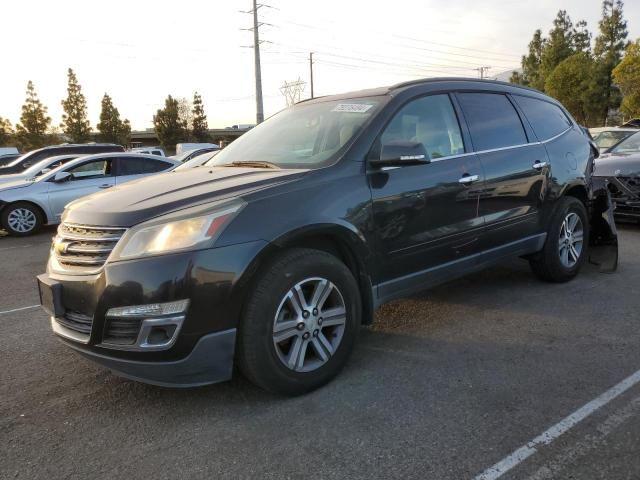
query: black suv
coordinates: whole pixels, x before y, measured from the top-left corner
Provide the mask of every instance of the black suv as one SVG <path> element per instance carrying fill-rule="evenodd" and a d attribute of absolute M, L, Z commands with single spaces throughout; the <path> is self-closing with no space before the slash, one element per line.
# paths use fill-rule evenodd
<path fill-rule="evenodd" d="M 371 323 L 374 310 L 384 302 L 402 297 L 517 255 L 526 258 L 540 279 L 557 282 L 569 281 L 585 262 L 592 224 L 614 236 L 606 190 L 593 184 L 590 171 L 598 150 L 561 105 L 536 91 L 499 82 L 453 79 L 434 79 L 310 100 L 278 113 L 231 144 L 201 168 L 158 175 L 75 201 L 67 208 L 52 247 L 47 273 L 38 277 L 42 304 L 51 315 L 51 329 L 71 348 L 126 377 L 159 385 L 186 386 L 206 384 L 230 379 L 234 362 L 251 381 L 272 391 L 298 395 L 324 384 L 343 367 L 355 343 L 360 324 Z"/>
<path fill-rule="evenodd" d="M 45 147 L 31 151 L 17 158 L 6 165 L 0 167 L 0 175 L 20 173 L 43 159 L 55 156 L 71 154 L 94 154 L 112 152 L 123 152 L 125 148 L 120 145 L 104 143 L 89 143 L 87 144 L 66 144 L 54 145 Z"/>

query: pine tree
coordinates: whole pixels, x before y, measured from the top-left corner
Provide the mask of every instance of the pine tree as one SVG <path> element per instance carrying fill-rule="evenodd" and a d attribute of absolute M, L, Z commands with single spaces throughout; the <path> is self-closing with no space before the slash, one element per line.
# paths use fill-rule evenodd
<path fill-rule="evenodd" d="M 620 89 L 623 95 L 621 106 L 621 112 L 630 117 L 640 117 L 640 38 L 633 43 L 630 43 L 627 48 L 623 59 L 615 68 L 612 74 L 614 82 Z"/>
<path fill-rule="evenodd" d="M 529 50 L 528 55 L 522 57 L 521 63 L 522 69 L 522 73 L 517 72 L 513 72 L 510 82 L 525 85 L 526 85 L 541 89 L 543 88 L 539 81 L 541 58 L 545 43 L 540 29 L 535 31 L 532 39 L 528 46 Z"/>
<path fill-rule="evenodd" d="M 210 137 L 208 131 L 208 124 L 201 96 L 197 91 L 194 94 L 192 116 L 192 135 L 197 142 L 210 142 Z"/>
<path fill-rule="evenodd" d="M 51 122 L 51 118 L 47 115 L 48 109 L 42 104 L 37 95 L 32 81 L 28 81 L 25 102 L 22 107 L 22 113 L 20 118 L 20 122 L 16 127 L 16 132 L 23 149 L 28 150 L 41 147 L 45 145 L 47 141 L 46 134 Z"/>
<path fill-rule="evenodd" d="M 176 144 L 183 141 L 187 138 L 187 126 L 184 121 L 180 118 L 179 111 L 179 105 L 178 100 L 169 95 L 165 101 L 165 108 L 159 109 L 153 119 L 155 131 L 163 147 L 167 150 L 173 150 Z"/>
<path fill-rule="evenodd" d="M 7 119 L 0 117 L 0 147 L 5 146 L 14 146 L 10 144 L 14 139 L 15 132 L 14 131 L 11 122 Z"/>
<path fill-rule="evenodd" d="M 65 113 L 63 114 L 61 127 L 66 135 L 74 142 L 81 143 L 87 140 L 90 135 L 90 124 L 87 118 L 87 108 L 86 99 L 81 90 L 81 87 L 73 70 L 69 67 L 68 72 L 68 79 L 67 98 L 61 102 Z"/>
<path fill-rule="evenodd" d="M 549 32 L 549 36 L 544 43 L 544 47 L 541 53 L 541 57 L 538 82 L 535 88 L 543 89 L 547 78 L 560 62 L 572 55 L 575 52 L 574 47 L 574 27 L 570 17 L 565 10 L 559 10 L 553 22 L 553 27 Z"/>
<path fill-rule="evenodd" d="M 620 106 L 621 95 L 613 83 L 612 74 L 613 70 L 620 61 L 625 47 L 625 41 L 628 35 L 627 24 L 623 17 L 623 0 L 604 0 L 602 6 L 602 18 L 599 22 L 599 28 L 600 32 L 595 41 L 594 54 L 597 66 L 593 81 L 592 88 L 601 90 L 601 118 L 603 122 L 607 119 L 609 110 Z"/>
<path fill-rule="evenodd" d="M 121 121 L 118 109 L 113 104 L 111 97 L 105 92 L 101 104 L 100 121 L 96 127 L 100 133 L 99 137 L 101 141 L 123 145 L 126 145 L 130 139 L 131 128 L 128 120 Z"/>

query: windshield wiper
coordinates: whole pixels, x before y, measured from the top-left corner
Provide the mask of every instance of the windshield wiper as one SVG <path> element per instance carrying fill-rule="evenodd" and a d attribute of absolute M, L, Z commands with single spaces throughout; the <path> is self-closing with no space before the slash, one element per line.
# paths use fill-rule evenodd
<path fill-rule="evenodd" d="M 228 164 L 224 164 L 219 166 L 230 167 L 238 167 L 257 168 L 261 168 L 280 169 L 280 167 L 273 163 L 265 161 L 236 161 Z"/>

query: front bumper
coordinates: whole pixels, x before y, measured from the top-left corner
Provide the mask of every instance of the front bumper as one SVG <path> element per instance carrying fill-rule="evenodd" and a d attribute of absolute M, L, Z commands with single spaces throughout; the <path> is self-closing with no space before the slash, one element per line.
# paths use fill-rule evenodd
<path fill-rule="evenodd" d="M 50 271 L 38 277 L 40 282 L 59 285 L 57 309 L 51 318 L 51 329 L 64 343 L 88 358 L 126 377 L 152 384 L 178 387 L 199 385 L 227 380 L 231 377 L 236 330 L 244 297 L 245 272 L 267 242 L 258 241 L 217 248 L 105 264 L 99 273 L 88 275 L 71 275 Z M 165 348 L 142 349 L 110 343 L 109 339 L 113 331 L 113 318 L 106 315 L 115 308 L 176 302 L 188 299 L 188 309 L 181 315 L 181 323 L 175 339 Z M 151 322 L 162 321 L 150 315 Z M 74 336 L 69 327 L 80 333 Z M 142 330 L 146 320 L 139 323 Z"/>
<path fill-rule="evenodd" d="M 192 387 L 210 384 L 230 380 L 232 376 L 233 362 L 236 329 L 209 334 L 200 338 L 191 352 L 182 360 L 148 362 L 114 357 L 81 348 L 78 344 L 63 338 L 63 342 L 85 357 L 111 370 L 116 374 L 126 378 L 154 385 L 166 387 Z M 51 321 L 53 326 L 55 320 L 52 316 Z"/>

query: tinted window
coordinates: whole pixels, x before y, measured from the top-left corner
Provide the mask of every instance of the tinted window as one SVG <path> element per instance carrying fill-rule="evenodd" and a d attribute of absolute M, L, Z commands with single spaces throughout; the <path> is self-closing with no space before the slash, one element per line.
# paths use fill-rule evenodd
<path fill-rule="evenodd" d="M 152 159 L 129 157 L 119 159 L 119 171 L 118 175 L 122 176 L 127 175 L 138 175 L 148 173 L 156 173 L 169 168 L 170 164 L 163 161 L 157 161 Z"/>
<path fill-rule="evenodd" d="M 518 114 L 514 107 L 505 95 L 488 93 L 463 93 L 458 95 L 461 107 L 468 124 L 473 144 L 476 151 L 526 144 L 527 140 L 524 129 Z"/>
<path fill-rule="evenodd" d="M 521 108 L 532 127 L 539 141 L 544 141 L 561 133 L 571 126 L 569 119 L 559 107 L 551 103 L 545 101 L 523 96 L 514 95 L 515 100 Z"/>
<path fill-rule="evenodd" d="M 72 174 L 72 180 L 78 180 L 98 178 L 111 176 L 111 167 L 112 161 L 109 159 L 102 159 L 84 163 L 70 168 L 66 171 Z"/>
<path fill-rule="evenodd" d="M 435 95 L 414 100 L 403 107 L 395 116 L 381 137 L 381 141 L 383 145 L 399 142 L 419 142 L 423 144 L 431 159 L 435 159 L 463 153 L 464 147 L 458 121 L 454 110 L 448 95 Z"/>
<path fill-rule="evenodd" d="M 168 162 L 152 160 L 146 160 L 144 168 L 145 168 L 145 173 L 154 173 L 162 171 L 167 169 L 173 165 L 168 163 Z"/>

